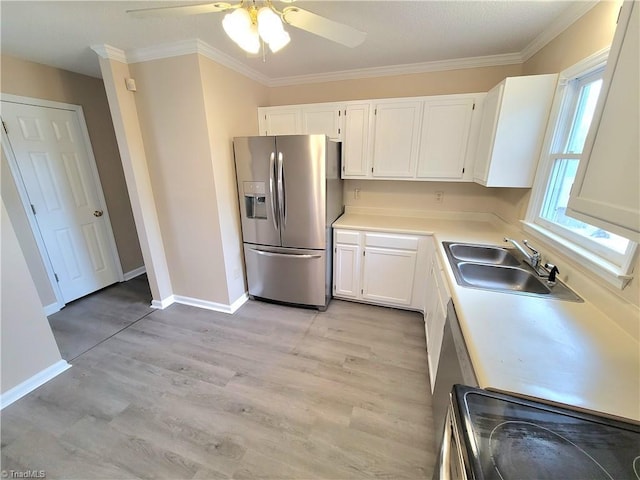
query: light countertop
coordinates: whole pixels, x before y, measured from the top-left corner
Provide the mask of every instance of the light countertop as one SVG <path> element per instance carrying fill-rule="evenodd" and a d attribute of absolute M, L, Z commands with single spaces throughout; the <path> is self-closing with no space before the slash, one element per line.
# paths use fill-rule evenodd
<path fill-rule="evenodd" d="M 467 288 L 457 284 L 442 245 L 443 240 L 504 246 L 503 238 L 508 232 L 487 216 L 468 215 L 458 218 L 427 218 L 375 215 L 347 212 L 333 224 L 334 228 L 351 229 L 435 236 L 437 253 L 451 292 L 465 341 L 480 387 L 513 392 L 640 421 L 640 344 L 619 326 L 586 299 L 584 303 L 579 303 Z"/>

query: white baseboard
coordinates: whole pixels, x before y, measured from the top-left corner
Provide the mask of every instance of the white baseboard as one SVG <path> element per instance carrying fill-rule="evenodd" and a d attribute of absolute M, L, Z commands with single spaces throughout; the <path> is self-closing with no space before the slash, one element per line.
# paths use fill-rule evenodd
<path fill-rule="evenodd" d="M 231 304 L 230 309 L 230 313 L 234 313 L 243 305 L 249 300 L 248 292 L 244 292 L 240 297 Z"/>
<path fill-rule="evenodd" d="M 176 302 L 175 301 L 175 295 L 171 295 L 161 300 L 157 300 L 153 299 L 151 303 L 151 307 L 157 309 L 164 309 Z"/>
<path fill-rule="evenodd" d="M 214 311 L 232 314 L 249 299 L 246 293 L 230 305 L 189 297 L 174 295 L 174 301 L 181 304 L 193 306 Z"/>
<path fill-rule="evenodd" d="M 50 304 L 43 307 L 44 313 L 47 317 L 61 310 L 62 306 L 59 303 L 55 302 Z"/>
<path fill-rule="evenodd" d="M 16 386 L 1 395 L 0 396 L 0 409 L 3 409 L 29 393 L 71 367 L 69 363 L 64 360 L 61 360 L 48 367 Z"/>
<path fill-rule="evenodd" d="M 146 273 L 146 269 L 144 265 L 142 266 L 137 268 L 123 274 L 124 281 L 127 281 L 132 279 L 145 273 Z"/>
<path fill-rule="evenodd" d="M 200 299 L 196 298 L 178 295 L 172 295 L 160 301 L 156 300 L 152 301 L 151 308 L 164 309 L 174 303 L 178 303 L 214 311 L 232 314 L 240 308 L 249 298 L 246 292 L 245 292 L 230 305 Z"/>

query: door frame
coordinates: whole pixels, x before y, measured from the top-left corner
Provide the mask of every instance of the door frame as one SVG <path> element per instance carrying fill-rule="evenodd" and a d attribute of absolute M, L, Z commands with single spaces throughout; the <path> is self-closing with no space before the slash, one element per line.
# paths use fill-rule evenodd
<path fill-rule="evenodd" d="M 29 97 L 0 93 L 0 101 L 23 104 L 39 107 L 55 108 L 74 112 L 78 118 L 83 142 L 87 151 L 89 167 L 96 189 L 100 209 L 104 211 L 105 226 L 109 247 L 109 251 L 113 257 L 117 275 L 120 282 L 124 281 L 124 276 L 103 191 L 84 115 L 82 106 Z M 51 286 L 56 298 L 55 309 L 45 305 L 45 315 L 50 315 L 63 308 L 66 304 L 63 298 L 61 290 L 55 278 L 55 273 L 40 230 L 33 212 L 21 174 L 7 133 L 1 127 L 2 148 L 7 158 L 8 164 L 27 218 L 33 234 Z"/>

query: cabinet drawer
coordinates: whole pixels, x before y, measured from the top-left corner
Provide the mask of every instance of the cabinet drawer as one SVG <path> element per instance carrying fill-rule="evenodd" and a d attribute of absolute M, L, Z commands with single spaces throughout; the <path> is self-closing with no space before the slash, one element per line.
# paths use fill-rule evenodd
<path fill-rule="evenodd" d="M 335 243 L 354 245 L 359 245 L 359 236 L 360 236 L 359 232 L 355 231 L 335 230 Z"/>
<path fill-rule="evenodd" d="M 366 233 L 365 236 L 365 246 L 372 247 L 393 248 L 406 250 L 417 251 L 419 238 L 414 236 L 398 235 L 384 234 Z"/>

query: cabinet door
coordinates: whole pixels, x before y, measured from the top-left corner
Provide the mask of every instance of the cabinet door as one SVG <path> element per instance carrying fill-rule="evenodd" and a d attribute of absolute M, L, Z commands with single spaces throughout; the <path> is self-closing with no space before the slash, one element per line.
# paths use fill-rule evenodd
<path fill-rule="evenodd" d="M 345 107 L 342 153 L 343 155 L 343 178 L 360 178 L 369 176 L 370 171 L 369 162 L 369 136 L 370 114 L 370 103 L 363 103 L 361 104 L 350 104 Z"/>
<path fill-rule="evenodd" d="M 420 126 L 422 102 L 418 101 L 383 103 L 376 103 L 374 113 L 373 164 L 373 177 L 414 177 L 417 162 L 420 137 Z"/>
<path fill-rule="evenodd" d="M 558 74 L 544 74 L 508 78 L 489 92 L 485 100 L 485 106 L 478 147 L 475 180 L 488 187 L 509 187 L 528 188 L 532 185 L 557 81 Z"/>
<path fill-rule="evenodd" d="M 259 109 L 259 113 L 262 117 L 260 135 L 288 135 L 299 134 L 301 131 L 301 113 L 299 108 L 283 107 L 271 107 Z"/>
<path fill-rule="evenodd" d="M 442 305 L 441 301 L 438 297 L 431 318 L 431 332 L 429 332 L 429 341 L 427 347 L 430 377 L 431 381 L 432 393 L 435 386 L 436 376 L 439 362 L 446 319 L 446 307 Z"/>
<path fill-rule="evenodd" d="M 334 294 L 337 296 L 352 298 L 357 298 L 360 290 L 359 282 L 360 278 L 360 261 L 361 255 L 359 245 L 351 245 L 335 244 L 334 269 Z"/>
<path fill-rule="evenodd" d="M 364 254 L 362 298 L 387 304 L 407 305 L 411 304 L 416 258 L 416 252 L 374 247 L 366 247 Z"/>
<path fill-rule="evenodd" d="M 457 179 L 462 178 L 471 124 L 474 101 L 471 97 L 462 99 L 436 100 L 425 100 L 422 119 L 421 138 L 417 174 L 418 178 L 442 178 Z"/>
<path fill-rule="evenodd" d="M 484 101 L 483 111 L 477 148 L 476 159 L 474 170 L 474 180 L 486 186 L 490 161 L 492 153 L 499 111 L 499 106 L 502 94 L 503 85 L 502 83 L 489 91 Z"/>
<path fill-rule="evenodd" d="M 316 106 L 302 107 L 302 129 L 301 133 L 306 134 L 324 134 L 333 140 L 340 141 L 342 136 L 341 133 L 341 119 L 342 117 L 340 105 L 329 104 Z"/>
<path fill-rule="evenodd" d="M 635 241 L 640 241 L 640 150 L 639 146 L 640 116 L 639 106 L 640 102 L 639 88 L 640 66 L 640 5 L 636 2 L 624 2 L 608 61 L 601 92 L 568 204 L 568 215 L 613 232 Z"/>

